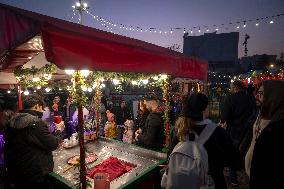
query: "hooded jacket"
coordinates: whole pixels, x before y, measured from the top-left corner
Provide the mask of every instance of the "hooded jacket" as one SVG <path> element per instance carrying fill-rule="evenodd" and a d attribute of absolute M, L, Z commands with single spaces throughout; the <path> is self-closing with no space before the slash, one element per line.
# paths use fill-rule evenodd
<path fill-rule="evenodd" d="M 10 124 L 7 128 L 6 142 L 5 149 L 5 159 L 7 167 L 7 171 L 10 179 L 16 182 L 41 182 L 47 174 L 53 171 L 54 164 L 53 160 L 52 151 L 56 149 L 59 142 L 59 138 L 50 134 L 48 130 L 47 124 L 38 117 L 38 112 L 30 110 L 26 110 L 22 112 L 17 114 L 10 120 Z"/>
<path fill-rule="evenodd" d="M 265 127 L 257 139 L 255 145 L 251 164 L 250 175 L 250 189 L 267 188 L 271 188 L 278 189 L 283 188 L 283 174 L 280 173 L 284 170 L 284 161 L 283 163 L 284 155 L 283 151 L 284 141 L 284 81 L 266 81 L 263 83 L 264 91 L 264 98 L 262 107 L 261 112 L 261 116 L 264 116 L 268 119 L 270 119 L 270 123 Z"/>

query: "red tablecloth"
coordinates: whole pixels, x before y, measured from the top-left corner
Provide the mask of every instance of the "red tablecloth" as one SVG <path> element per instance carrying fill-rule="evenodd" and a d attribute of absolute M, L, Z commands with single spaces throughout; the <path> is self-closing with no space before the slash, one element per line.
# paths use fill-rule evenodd
<path fill-rule="evenodd" d="M 133 168 L 133 166 L 118 159 L 119 158 L 113 157 L 111 156 L 98 165 L 91 169 L 87 174 L 90 178 L 93 178 L 96 173 L 108 173 L 110 181 L 111 181 L 117 178 L 123 174 L 128 172 L 132 170 Z"/>

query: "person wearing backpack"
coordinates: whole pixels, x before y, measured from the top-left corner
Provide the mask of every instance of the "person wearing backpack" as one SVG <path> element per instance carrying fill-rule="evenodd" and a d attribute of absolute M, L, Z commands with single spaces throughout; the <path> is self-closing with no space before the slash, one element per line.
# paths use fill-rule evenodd
<path fill-rule="evenodd" d="M 208 100 L 207 96 L 201 93 L 194 93 L 186 99 L 183 105 L 183 110 L 181 116 L 186 117 L 191 119 L 190 124 L 188 125 L 190 133 L 194 133 L 194 135 L 190 134 L 188 140 L 200 142 L 200 136 L 207 135 L 198 146 L 202 146 L 203 143 L 208 157 L 208 171 L 207 175 L 211 175 L 206 178 L 212 178 L 216 189 L 226 189 L 227 187 L 223 173 L 224 167 L 230 166 L 238 169 L 240 166 L 240 155 L 238 150 L 233 144 L 231 139 L 224 129 L 220 127 L 215 125 L 211 120 L 207 119 L 209 113 L 208 110 Z M 181 140 L 178 129 L 180 127 L 175 127 L 175 133 L 171 139 L 169 150 L 171 154 L 169 160 L 169 164 L 171 160 L 171 156 L 176 150 L 176 146 Z M 189 188 L 191 184 L 189 180 L 186 184 L 187 188 Z M 203 149 L 199 154 L 203 155 Z M 170 172 L 170 164 L 169 168 L 168 172 Z M 211 185 L 211 189 L 215 187 Z M 207 159 L 203 156 L 202 159 Z M 212 131 L 212 128 L 216 128 Z M 171 187 L 174 188 L 179 188 L 177 187 Z M 206 165 L 206 162 L 203 164 Z"/>

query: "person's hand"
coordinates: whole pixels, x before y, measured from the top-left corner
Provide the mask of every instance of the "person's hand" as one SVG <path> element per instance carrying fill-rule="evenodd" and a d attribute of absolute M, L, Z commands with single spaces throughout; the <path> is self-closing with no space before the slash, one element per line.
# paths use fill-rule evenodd
<path fill-rule="evenodd" d="M 219 126 L 225 129 L 227 128 L 227 123 L 225 121 L 224 123 L 220 123 Z"/>
<path fill-rule="evenodd" d="M 63 121 L 62 121 L 58 124 L 54 123 L 56 124 L 56 131 L 58 131 L 62 132 L 64 130 L 65 126 Z"/>

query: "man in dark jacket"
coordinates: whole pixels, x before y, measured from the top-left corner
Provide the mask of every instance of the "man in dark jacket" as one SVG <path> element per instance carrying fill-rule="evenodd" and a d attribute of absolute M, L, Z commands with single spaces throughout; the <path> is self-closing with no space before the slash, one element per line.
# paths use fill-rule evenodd
<path fill-rule="evenodd" d="M 260 93 L 257 95 L 262 96 L 263 100 L 262 109 L 261 107 L 260 115 L 263 119 L 270 120 L 269 124 L 261 131 L 261 129 L 255 129 L 258 136 L 255 143 L 251 164 L 250 173 L 250 189 L 269 188 L 278 189 L 283 188 L 283 176 L 282 172 L 284 168 L 284 162 L 283 164 L 284 154 L 283 152 L 284 140 L 284 81 L 265 81 L 263 84 L 263 93 Z"/>
<path fill-rule="evenodd" d="M 235 146 L 240 149 L 241 145 L 243 141 L 247 135 L 247 133 L 252 126 L 256 116 L 256 107 L 252 97 L 246 92 L 244 84 L 240 81 L 236 80 L 231 85 L 231 94 L 226 98 L 222 108 L 221 115 L 221 123 L 228 133 L 232 139 Z M 230 168 L 230 180 L 232 185 L 237 185 L 238 181 L 236 171 Z M 246 152 L 241 152 L 241 157 L 243 162 L 243 160 Z"/>
<path fill-rule="evenodd" d="M 127 119 L 131 119 L 131 115 L 130 112 L 126 106 L 126 102 L 123 100 L 122 100 L 119 107 L 114 109 L 115 119 L 116 117 L 116 123 L 119 129 L 118 138 L 118 140 L 122 140 L 123 136 L 124 128 L 124 124 Z"/>
<path fill-rule="evenodd" d="M 40 119 L 42 115 L 44 103 L 43 99 L 39 95 L 34 94 L 27 97 L 24 101 L 23 106 L 24 110 L 17 114 L 10 120 L 10 124 L 7 128 L 5 151 L 5 159 L 7 167 L 7 171 L 10 181 L 15 184 L 16 188 L 27 188 L 32 189 L 39 188 L 44 189 L 49 187 L 47 183 L 47 175 L 53 171 L 54 164 L 53 160 L 52 151 L 58 147 L 59 141 L 59 135 L 64 128 L 63 124 L 57 127 L 56 136 L 54 136 L 49 133 L 47 124 Z"/>
<path fill-rule="evenodd" d="M 136 140 L 138 144 L 146 147 L 149 148 L 161 151 L 163 147 L 163 145 L 165 141 L 164 130 L 163 123 L 162 112 L 159 108 L 159 101 L 157 96 L 153 94 L 152 94 L 145 97 L 144 100 L 146 107 L 150 112 L 148 116 L 147 117 L 143 130 L 139 129 L 136 133 Z"/>
<path fill-rule="evenodd" d="M 209 169 L 209 173 L 212 177 L 214 181 L 216 189 L 225 189 L 227 188 L 223 172 L 225 166 L 230 166 L 238 170 L 239 164 L 240 159 L 238 150 L 233 144 L 231 139 L 224 129 L 217 126 L 210 138 L 205 142 L 204 146 L 207 152 L 208 156 Z M 188 117 L 192 119 L 194 123 L 194 127 L 192 128 L 198 136 L 206 126 L 206 119 L 209 115 L 208 104 L 208 98 L 203 94 L 199 93 L 195 93 L 186 98 L 183 107 L 183 109 L 180 115 Z M 174 131 L 170 142 L 169 151 L 169 155 L 171 153 L 177 143 L 179 142 Z"/>
<path fill-rule="evenodd" d="M 75 132 L 76 132 L 75 124 L 74 124 L 72 119 L 73 115 L 76 111 L 76 106 L 73 102 L 73 97 L 70 95 L 69 95 L 66 103 L 63 107 L 63 118 L 65 126 L 64 133 L 63 131 L 64 135 L 62 138 L 67 138 L 71 137 L 71 135 Z"/>

